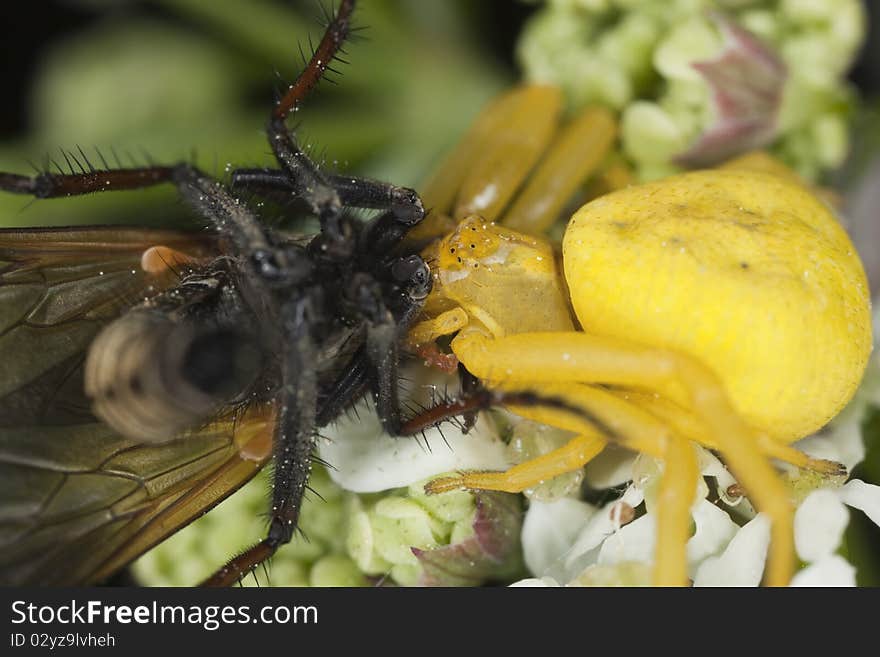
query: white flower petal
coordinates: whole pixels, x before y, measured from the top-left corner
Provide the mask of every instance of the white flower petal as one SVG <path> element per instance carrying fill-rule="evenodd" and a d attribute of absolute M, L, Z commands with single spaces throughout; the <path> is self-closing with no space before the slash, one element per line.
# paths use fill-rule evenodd
<path fill-rule="evenodd" d="M 738 532 L 739 528 L 726 512 L 706 500 L 701 500 L 692 509 L 692 513 L 696 526 L 696 531 L 687 544 L 687 557 L 690 571 L 692 576 L 697 567 L 707 558 L 720 552 Z"/>
<path fill-rule="evenodd" d="M 735 479 L 721 461 L 713 454 L 709 451 L 699 446 L 697 450 L 699 461 L 700 472 L 705 476 L 715 477 L 717 483 L 717 487 L 722 500 L 729 505 L 733 505 L 742 500 L 742 498 L 734 499 L 729 498 L 726 492 L 729 487 L 736 483 Z"/>
<path fill-rule="evenodd" d="M 360 417 L 343 420 L 324 430 L 329 438 L 319 440 L 319 456 L 333 466 L 328 470 L 333 481 L 347 490 L 361 493 L 374 492 L 405 486 L 443 472 L 459 470 L 503 470 L 510 466 L 505 454 L 505 445 L 496 435 L 490 421 L 481 416 L 469 434 L 465 435 L 451 425 L 444 426 L 442 437 L 436 428 L 425 432 L 430 451 L 422 438 L 393 438 L 384 433 L 374 409 L 363 403 L 357 410 Z"/>
<path fill-rule="evenodd" d="M 813 492 L 806 498 L 796 511 L 794 519 L 794 537 L 798 554 L 804 561 L 811 562 L 817 561 L 832 554 L 840 544 L 849 519 L 848 512 L 835 491 L 827 489 L 821 489 Z"/>
<path fill-rule="evenodd" d="M 638 455 L 637 453 L 614 444 L 610 444 L 598 455 L 585 466 L 585 478 L 592 488 L 601 489 L 616 487 L 633 479 L 633 464 Z"/>
<path fill-rule="evenodd" d="M 602 543 L 597 562 L 604 565 L 625 562 L 631 562 L 652 563 L 654 558 L 656 535 L 656 524 L 654 514 L 645 514 L 611 535 Z"/>
<path fill-rule="evenodd" d="M 644 496 L 643 491 L 635 486 L 630 486 L 621 498 L 600 508 L 589 520 L 574 543 L 568 556 L 565 561 L 565 567 L 570 570 L 574 569 L 579 572 L 591 564 L 581 559 L 601 545 L 604 540 L 618 529 L 618 524 L 612 516 L 612 510 L 617 504 L 624 503 L 634 508 L 643 502 Z"/>
<path fill-rule="evenodd" d="M 796 587 L 852 587 L 856 585 L 855 574 L 855 568 L 839 555 L 829 555 L 798 572 L 792 579 L 791 586 Z"/>
<path fill-rule="evenodd" d="M 528 578 L 516 581 L 508 586 L 510 587 L 559 587 L 560 585 L 557 581 L 549 577 L 545 577 L 543 578 Z"/>
<path fill-rule="evenodd" d="M 758 586 L 761 580 L 770 539 L 770 521 L 766 516 L 759 514 L 739 530 L 719 557 L 711 557 L 705 560 L 697 570 L 694 580 L 694 586 Z"/>
<path fill-rule="evenodd" d="M 862 435 L 862 421 L 868 405 L 862 400 L 856 397 L 834 420 L 829 426 L 827 432 L 809 437 L 794 443 L 793 447 L 815 458 L 825 459 L 842 463 L 850 471 L 864 459 L 865 451 Z"/>
<path fill-rule="evenodd" d="M 549 575 L 567 582 L 562 559 L 569 551 L 575 539 L 595 512 L 596 508 L 588 504 L 572 498 L 562 498 L 549 503 L 532 501 L 525 515 L 522 532 L 522 544 L 525 562 L 531 573 L 539 577 Z"/>
<path fill-rule="evenodd" d="M 851 480 L 839 489 L 837 493 L 841 500 L 847 505 L 860 510 L 866 514 L 876 525 L 880 526 L 880 486 L 869 484 L 860 480 Z"/>

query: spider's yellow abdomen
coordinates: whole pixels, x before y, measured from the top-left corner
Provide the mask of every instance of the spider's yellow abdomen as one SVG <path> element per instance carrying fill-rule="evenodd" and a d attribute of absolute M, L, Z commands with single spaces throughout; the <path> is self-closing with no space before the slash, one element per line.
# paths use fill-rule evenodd
<path fill-rule="evenodd" d="M 828 208 L 804 187 L 769 174 L 730 170 L 714 170 L 690 173 L 612 193 L 583 206 L 570 221 L 563 242 L 564 269 L 575 311 L 585 332 L 628 339 L 647 345 L 678 350 L 698 358 L 720 376 L 736 408 L 754 427 L 786 443 L 814 432 L 841 410 L 857 389 L 871 349 L 870 297 L 863 268 L 851 242 Z"/>

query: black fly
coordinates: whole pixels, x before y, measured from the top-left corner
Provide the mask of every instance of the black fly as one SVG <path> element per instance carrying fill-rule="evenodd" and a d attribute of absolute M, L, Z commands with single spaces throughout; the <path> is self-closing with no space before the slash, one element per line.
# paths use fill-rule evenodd
<path fill-rule="evenodd" d="M 0 172 L 0 190 L 46 198 L 141 188 L 164 183 L 174 184 L 183 198 L 214 230 L 210 238 L 114 229 L 0 231 L 0 303 L 15 304 L 16 317 L 3 317 L 0 348 L 8 365 L 18 363 L 0 386 L 0 579 L 4 584 L 96 582 L 236 489 L 271 457 L 275 463 L 269 530 L 262 541 L 235 558 L 204 583 L 230 585 L 262 563 L 294 535 L 318 428 L 334 419 L 366 390 L 371 390 L 383 425 L 390 434 L 402 433 L 397 387 L 400 340 L 432 287 L 428 267 L 418 255 L 398 255 L 399 245 L 425 212 L 415 191 L 371 180 L 326 174 L 303 152 L 284 123 L 332 63 L 349 34 L 355 0 L 343 0 L 304 70 L 273 108 L 266 131 L 278 168 L 234 170 L 228 187 L 188 164 L 117 169 L 84 167 L 82 173 L 45 173 L 32 177 Z M 241 198 L 241 194 L 277 198 L 280 194 L 304 202 L 320 223 L 320 232 L 303 243 L 265 225 Z M 367 223 L 352 218 L 347 207 L 381 211 Z M 132 306 L 132 295 L 148 298 Z"/>

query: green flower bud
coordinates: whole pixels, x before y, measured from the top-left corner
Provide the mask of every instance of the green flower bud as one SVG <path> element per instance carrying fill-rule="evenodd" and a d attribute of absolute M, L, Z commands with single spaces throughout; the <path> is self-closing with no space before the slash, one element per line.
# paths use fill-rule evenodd
<path fill-rule="evenodd" d="M 842 116 L 834 114 L 826 114 L 817 118 L 811 125 L 811 131 L 814 143 L 816 144 L 817 158 L 822 167 L 830 169 L 838 167 L 843 163 L 848 151 L 848 131 L 846 123 Z"/>
<path fill-rule="evenodd" d="M 366 586 L 370 583 L 352 559 L 344 555 L 336 554 L 323 557 L 313 565 L 309 574 L 308 585 L 318 587 L 347 587 Z"/>
<path fill-rule="evenodd" d="M 132 566 L 136 578 L 145 585 L 190 586 L 202 581 L 233 556 L 253 544 L 255 540 L 264 535 L 266 494 L 269 484 L 269 471 L 265 471 L 206 515 L 187 526 L 138 559 Z M 308 495 L 301 508 L 300 527 L 304 536 L 296 534 L 290 543 L 280 548 L 268 567 L 270 584 L 295 586 L 308 585 L 311 565 L 328 554 L 341 553 L 344 547 L 346 517 L 344 492 L 332 482 L 323 467 L 315 466 L 309 483 L 324 499 Z M 244 585 L 257 584 L 252 576 L 241 580 Z M 262 585 L 266 582 L 261 570 L 256 575 Z"/>
<path fill-rule="evenodd" d="M 389 497 L 378 502 L 369 515 L 374 534 L 374 548 L 382 558 L 394 564 L 415 564 L 416 560 L 412 552 L 411 547 L 432 548 L 438 545 L 444 534 L 441 521 L 433 518 L 428 511 L 415 502 L 401 497 Z"/>
<path fill-rule="evenodd" d="M 472 521 L 474 512 L 474 499 L 472 493 L 465 491 L 452 491 L 439 495 L 427 495 L 424 490 L 424 482 L 418 482 L 407 488 L 407 495 L 434 517 L 446 523 L 458 523 L 463 522 L 469 526 Z"/>
<path fill-rule="evenodd" d="M 400 489 L 383 494 L 356 498 L 349 503 L 347 549 L 351 561 L 365 574 L 389 578 L 395 583 L 406 586 L 419 585 L 477 585 L 491 578 L 499 578 L 519 568 L 521 509 L 518 496 L 496 493 L 474 493 L 459 491 L 430 496 L 424 494 L 424 481 L 405 489 Z"/>
<path fill-rule="evenodd" d="M 738 22 L 742 27 L 763 40 L 764 42 L 774 44 L 778 42 L 784 26 L 779 23 L 776 13 L 772 11 L 761 9 L 754 9 L 756 10 L 745 11 L 738 16 Z"/>
<path fill-rule="evenodd" d="M 621 123 L 621 135 L 625 154 L 634 160 L 643 163 L 667 163 L 687 146 L 687 138 L 671 115 L 656 103 L 645 101 L 637 101 L 628 106 L 624 111 Z"/>
<path fill-rule="evenodd" d="M 349 504 L 349 522 L 345 545 L 347 553 L 353 560 L 362 572 L 369 575 L 383 575 L 390 570 L 391 564 L 380 556 L 374 548 L 374 535 L 373 528 L 368 515 L 363 509 L 362 504 L 358 498 L 353 496 Z"/>
<path fill-rule="evenodd" d="M 518 45 L 519 56 L 524 65 L 526 77 L 532 81 L 559 85 L 565 90 L 571 105 L 578 107 L 593 102 L 617 108 L 623 107 L 633 96 L 633 80 L 617 59 L 617 54 L 628 49 L 624 39 L 617 43 L 604 40 L 607 57 L 600 56 L 592 45 L 600 40 L 599 25 L 591 22 L 589 15 L 572 10 L 560 10 L 538 12 L 531 20 Z M 626 66 L 634 70 L 648 70 L 647 66 L 631 59 L 639 51 L 650 53 L 649 47 L 641 44 L 631 50 Z"/>
<path fill-rule="evenodd" d="M 666 78 L 698 81 L 702 78 L 699 70 L 694 67 L 692 63 L 714 58 L 721 51 L 723 44 L 722 39 L 717 30 L 707 19 L 700 15 L 692 17 L 674 28 L 658 43 L 653 55 L 653 63 L 656 70 Z"/>
<path fill-rule="evenodd" d="M 475 492 L 474 496 L 476 509 L 467 532 L 462 522 L 453 532 L 455 539 L 445 546 L 427 550 L 413 548 L 413 552 L 422 568 L 416 584 L 432 586 L 472 586 L 480 584 L 490 579 L 505 580 L 512 578 L 523 570 L 520 538 L 522 525 L 522 511 L 520 496 L 494 492 Z"/>

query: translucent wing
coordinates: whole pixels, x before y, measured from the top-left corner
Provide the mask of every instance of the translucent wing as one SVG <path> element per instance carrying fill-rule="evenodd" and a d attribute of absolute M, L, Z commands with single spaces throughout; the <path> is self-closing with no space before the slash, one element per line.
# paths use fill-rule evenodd
<path fill-rule="evenodd" d="M 266 406 L 226 415 L 196 432 L 162 444 L 138 444 L 113 432 L 92 415 L 82 387 L 82 367 L 88 345 L 101 327 L 140 300 L 171 285 L 177 280 L 174 264 L 148 272 L 141 256 L 157 244 L 196 260 L 216 253 L 216 244 L 205 238 L 167 231 L 93 228 L 0 231 L 0 584 L 73 584 L 98 582 L 236 490 L 259 470 L 271 454 L 272 409 Z"/>

